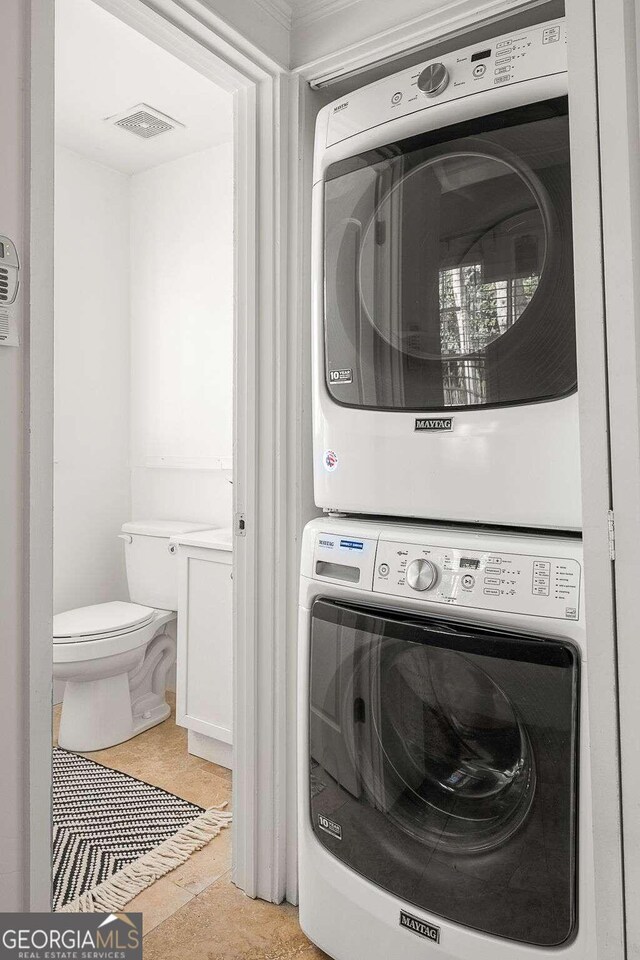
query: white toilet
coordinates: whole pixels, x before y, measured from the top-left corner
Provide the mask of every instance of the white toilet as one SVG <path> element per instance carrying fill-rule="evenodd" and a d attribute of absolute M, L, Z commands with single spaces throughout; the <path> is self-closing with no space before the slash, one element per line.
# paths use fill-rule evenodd
<path fill-rule="evenodd" d="M 176 521 L 142 521 L 125 523 L 122 528 L 130 602 L 118 600 L 70 610 L 53 617 L 53 647 L 54 679 L 64 681 L 65 686 L 58 742 L 61 747 L 74 751 L 91 752 L 127 740 L 167 718 L 170 710 L 165 698 L 167 673 L 175 661 L 176 651 L 175 628 L 178 589 L 176 547 L 170 544 L 171 537 L 209 528 L 210 524 L 187 523 Z"/>

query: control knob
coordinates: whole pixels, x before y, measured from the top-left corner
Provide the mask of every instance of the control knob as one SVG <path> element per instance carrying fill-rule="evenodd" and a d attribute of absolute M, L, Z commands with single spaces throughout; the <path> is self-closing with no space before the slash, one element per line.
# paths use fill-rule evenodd
<path fill-rule="evenodd" d="M 429 97 L 436 97 L 445 90 L 449 82 L 449 73 L 445 65 L 440 62 L 436 62 L 429 65 L 421 72 L 418 78 L 417 85 L 420 91 Z"/>
<path fill-rule="evenodd" d="M 418 559 L 411 562 L 407 568 L 406 577 L 407 584 L 414 590 L 419 591 L 424 591 L 428 590 L 434 586 L 437 578 L 437 569 L 433 563 L 425 559 Z"/>

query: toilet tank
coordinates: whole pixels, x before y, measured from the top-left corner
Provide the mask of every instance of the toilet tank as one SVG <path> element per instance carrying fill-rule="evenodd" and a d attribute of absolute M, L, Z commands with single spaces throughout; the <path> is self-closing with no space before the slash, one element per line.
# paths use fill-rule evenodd
<path fill-rule="evenodd" d="M 123 524 L 121 536 L 125 545 L 125 561 L 130 600 L 135 603 L 166 610 L 177 610 L 178 580 L 177 550 L 168 543 L 171 537 L 211 528 L 213 524 L 164 520 L 129 521 Z"/>

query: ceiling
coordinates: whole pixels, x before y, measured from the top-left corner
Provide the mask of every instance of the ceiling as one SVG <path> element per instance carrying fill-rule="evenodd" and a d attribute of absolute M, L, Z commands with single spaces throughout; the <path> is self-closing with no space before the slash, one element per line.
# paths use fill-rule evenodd
<path fill-rule="evenodd" d="M 272 3 L 280 3 L 286 6 L 291 12 L 292 20 L 295 25 L 310 23 L 323 17 L 338 13 L 350 7 L 357 6 L 367 0 L 271 0 Z"/>
<path fill-rule="evenodd" d="M 90 0 L 56 0 L 56 142 L 86 157 L 128 174 L 132 174 L 231 140 L 233 133 L 233 108 L 232 95 L 218 87 L 199 73 L 125 24 Z M 184 125 L 149 139 L 143 139 L 104 120 L 123 113 L 140 104 L 147 104 Z"/>
<path fill-rule="evenodd" d="M 327 11 L 351 4 L 355 0 L 282 0 L 292 10 L 294 17 L 308 14 L 309 13 L 319 13 Z"/>

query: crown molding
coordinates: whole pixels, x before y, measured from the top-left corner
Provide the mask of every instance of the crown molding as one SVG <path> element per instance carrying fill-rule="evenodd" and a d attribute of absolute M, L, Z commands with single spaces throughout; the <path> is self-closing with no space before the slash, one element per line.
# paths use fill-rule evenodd
<path fill-rule="evenodd" d="M 305 28 L 325 17 L 338 13 L 347 8 L 358 4 L 362 0 L 300 0 L 295 9 L 293 17 L 296 27 L 301 27 Z"/>
<path fill-rule="evenodd" d="M 293 6 L 285 0 L 255 0 L 256 3 L 281 25 L 290 30 L 293 24 L 297 27 L 306 28 L 321 19 L 338 13 L 347 8 L 362 2 L 362 0 L 301 0 Z"/>
<path fill-rule="evenodd" d="M 542 2 L 540 0 L 505 0 L 449 0 L 441 5 L 411 20 L 397 24 L 375 35 L 364 38 L 314 60 L 295 65 L 293 70 L 302 76 L 314 87 L 321 86 L 329 81 L 366 68 L 377 62 L 395 59 L 403 54 L 443 36 L 465 30 L 477 24 L 512 13 L 519 9 Z M 324 7 L 334 3 L 345 9 L 360 2 L 360 0 L 319 0 Z M 298 26 L 298 19 L 294 17 L 294 26 Z M 303 0 L 306 5 L 313 0 Z"/>
<path fill-rule="evenodd" d="M 281 25 L 290 31 L 294 15 L 292 8 L 286 0 L 254 0 L 257 6 L 261 7 L 264 11 Z"/>

